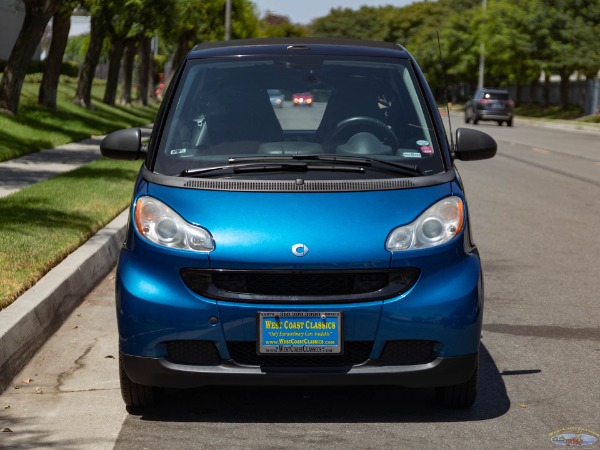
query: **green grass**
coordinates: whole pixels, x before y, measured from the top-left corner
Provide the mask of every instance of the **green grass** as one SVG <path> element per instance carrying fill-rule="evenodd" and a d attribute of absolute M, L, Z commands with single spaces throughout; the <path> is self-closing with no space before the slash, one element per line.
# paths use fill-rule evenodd
<path fill-rule="evenodd" d="M 132 194 L 133 184 L 141 162 L 126 162 L 101 159 L 76 170 L 55 177 L 24 189 L 0 200 L 0 309 L 7 306 L 70 253 L 75 250 L 128 206 Z"/>
<path fill-rule="evenodd" d="M 597 114 L 593 116 L 584 117 L 586 118 L 584 118 L 578 120 L 582 122 L 595 123 L 599 123 L 600 125 L 600 114 Z"/>
<path fill-rule="evenodd" d="M 575 120 L 581 116 L 581 111 L 579 107 L 575 106 L 564 110 L 559 106 L 544 107 L 540 105 L 523 105 L 515 108 L 515 114 L 521 116 L 533 118 L 546 119 Z"/>
<path fill-rule="evenodd" d="M 18 115 L 0 114 L 0 162 L 30 153 L 55 147 L 62 144 L 87 138 L 93 135 L 102 135 L 118 129 L 153 123 L 159 104 L 152 104 L 146 107 L 139 105 L 110 107 L 101 102 L 104 91 L 103 83 L 95 83 L 92 92 L 93 109 L 83 108 L 73 103 L 77 79 L 61 76 L 57 99 L 57 109 L 55 113 L 36 104 L 39 90 L 39 76 L 30 76 L 24 84 L 20 100 Z"/>

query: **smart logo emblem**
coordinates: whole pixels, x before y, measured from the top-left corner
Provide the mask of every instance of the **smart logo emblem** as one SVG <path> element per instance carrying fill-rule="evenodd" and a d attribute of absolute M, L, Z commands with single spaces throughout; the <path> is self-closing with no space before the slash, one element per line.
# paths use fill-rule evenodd
<path fill-rule="evenodd" d="M 295 256 L 299 257 L 303 257 L 304 256 L 308 253 L 309 249 L 303 244 L 296 244 L 292 246 L 292 252 Z"/>

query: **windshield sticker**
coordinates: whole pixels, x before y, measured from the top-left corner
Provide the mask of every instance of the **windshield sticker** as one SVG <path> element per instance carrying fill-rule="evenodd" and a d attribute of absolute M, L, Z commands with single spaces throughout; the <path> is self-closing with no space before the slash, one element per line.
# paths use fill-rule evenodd
<path fill-rule="evenodd" d="M 429 141 L 425 140 L 418 140 L 416 143 L 417 145 L 422 146 L 428 146 L 430 145 Z"/>
<path fill-rule="evenodd" d="M 433 148 L 429 146 L 421 146 L 420 151 L 424 154 L 430 155 L 433 154 Z"/>
<path fill-rule="evenodd" d="M 184 154 L 188 151 L 184 148 L 182 149 L 174 149 L 170 151 L 170 154 L 173 155 Z"/>
<path fill-rule="evenodd" d="M 408 158 L 420 158 L 422 157 L 421 153 L 413 152 L 403 152 L 402 155 L 403 157 Z"/>

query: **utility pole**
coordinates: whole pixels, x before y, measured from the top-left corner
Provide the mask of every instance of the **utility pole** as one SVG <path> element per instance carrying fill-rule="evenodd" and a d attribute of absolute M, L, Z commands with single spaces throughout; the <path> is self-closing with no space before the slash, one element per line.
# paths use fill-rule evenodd
<path fill-rule="evenodd" d="M 478 89 L 482 89 L 484 85 L 484 71 L 485 55 L 485 51 L 484 44 L 482 41 L 480 44 L 480 53 L 479 68 Z M 487 4 L 487 0 L 482 0 L 482 9 L 485 14 Z M 480 38 L 481 40 L 481 35 Z"/>
<path fill-rule="evenodd" d="M 225 22 L 225 40 L 230 40 L 231 38 L 231 18 L 232 0 L 226 0 Z"/>

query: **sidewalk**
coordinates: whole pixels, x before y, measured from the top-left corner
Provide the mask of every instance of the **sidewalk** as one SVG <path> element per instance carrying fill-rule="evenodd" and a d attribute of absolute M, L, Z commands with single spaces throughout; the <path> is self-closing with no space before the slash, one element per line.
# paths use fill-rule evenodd
<path fill-rule="evenodd" d="M 4 391 L 23 367 L 44 343 L 58 328 L 80 302 L 112 268 L 116 262 L 118 252 L 124 241 L 128 212 L 125 211 L 52 270 L 30 289 L 9 306 L 0 312 L 0 392 Z M 0 197 L 5 197 L 23 188 L 65 172 L 73 170 L 101 157 L 99 145 L 104 136 L 100 136 L 0 163 Z M 149 137 L 151 126 L 141 127 L 143 137 Z"/>

